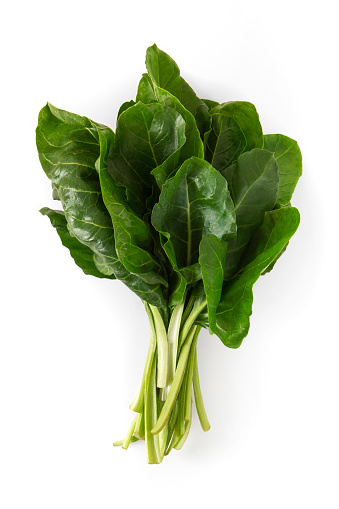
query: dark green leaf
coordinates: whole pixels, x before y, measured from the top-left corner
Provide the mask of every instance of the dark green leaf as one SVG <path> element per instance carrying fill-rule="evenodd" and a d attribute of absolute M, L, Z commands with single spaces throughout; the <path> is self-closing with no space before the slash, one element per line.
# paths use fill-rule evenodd
<path fill-rule="evenodd" d="M 163 89 L 168 91 L 178 99 L 187 110 L 190 111 L 195 118 L 202 139 L 205 132 L 209 130 L 211 122 L 208 108 L 204 102 L 197 97 L 195 93 L 185 80 L 180 75 L 179 67 L 169 55 L 162 51 L 155 45 L 148 48 L 146 54 L 146 65 L 148 73 L 156 85 Z"/>
<path fill-rule="evenodd" d="M 134 100 L 130 100 L 123 103 L 120 107 L 118 112 L 117 119 L 119 118 L 122 113 L 130 107 L 136 104 Z"/>
<path fill-rule="evenodd" d="M 181 303 L 183 299 L 187 284 L 187 283 L 185 279 L 180 272 L 173 271 L 171 281 L 171 293 L 169 301 L 169 306 L 171 307 Z"/>
<path fill-rule="evenodd" d="M 124 186 L 127 190 L 126 195 L 127 201 L 133 210 L 141 218 L 146 212 L 146 200 L 152 193 L 152 186 L 154 182 L 154 178 L 151 172 L 154 168 L 160 165 L 185 142 L 185 122 L 181 115 L 171 108 L 155 103 L 147 105 L 139 102 L 122 113 L 118 120 L 115 142 L 111 145 L 108 163 L 108 168 L 117 185 Z"/>
<path fill-rule="evenodd" d="M 183 267 L 179 269 L 180 273 L 184 276 L 188 284 L 193 284 L 200 280 L 202 277 L 201 268 L 199 264 L 200 263 L 195 263 L 191 265 L 186 267 Z"/>
<path fill-rule="evenodd" d="M 247 145 L 245 136 L 238 123 L 231 117 L 218 113 L 212 114 L 212 128 L 206 139 L 205 158 L 211 163 L 213 167 L 219 171 L 222 171 L 235 161 L 245 149 Z"/>
<path fill-rule="evenodd" d="M 199 247 L 202 236 L 208 233 L 214 233 L 221 241 L 235 236 L 236 230 L 234 208 L 225 179 L 209 163 L 193 156 L 185 162 L 177 172 L 175 176 L 168 180 L 163 186 L 159 201 L 154 207 L 152 215 L 152 222 L 156 230 L 164 235 L 168 240 L 163 246 L 170 260 L 175 257 L 178 267 L 187 267 L 197 262 Z"/>
<path fill-rule="evenodd" d="M 40 210 L 41 214 L 48 216 L 52 225 L 56 230 L 60 238 L 62 243 L 69 251 L 76 264 L 82 269 L 85 274 L 101 278 L 115 279 L 115 276 L 110 271 L 110 274 L 105 274 L 99 271 L 93 260 L 93 251 L 85 245 L 81 243 L 74 237 L 70 235 L 67 226 L 67 222 L 63 211 L 53 210 L 46 207 Z"/>
<path fill-rule="evenodd" d="M 110 129 L 90 121 L 89 119 L 60 110 L 48 104 L 40 111 L 37 133 L 37 146 L 42 167 L 57 189 L 64 211 L 70 233 L 80 242 L 91 249 L 95 255 L 95 262 L 98 267 L 106 267 L 106 271 L 110 270 L 130 288 L 143 299 L 157 306 L 165 305 L 161 289 L 159 284 L 153 285 L 147 284 L 138 276 L 130 274 L 120 262 L 115 250 L 114 233 L 111 219 L 102 199 L 99 177 L 96 167 L 96 162 L 100 155 L 100 151 L 98 129 L 105 134 L 105 138 L 113 140 L 114 135 Z"/>
<path fill-rule="evenodd" d="M 145 74 L 143 74 L 138 86 L 138 89 L 136 99 L 137 103 L 139 101 L 145 104 L 149 104 L 156 101 L 153 83 L 150 77 L 146 72 Z"/>
<path fill-rule="evenodd" d="M 233 274 L 250 238 L 255 230 L 261 223 L 267 210 L 272 210 L 276 202 L 279 182 L 278 166 L 272 153 L 262 149 L 255 149 L 241 155 L 235 164 L 229 167 L 222 173 L 228 181 L 230 191 L 234 204 L 236 214 L 237 228 L 237 238 L 228 242 L 225 275 L 225 279 L 229 279 Z"/>
<path fill-rule="evenodd" d="M 225 243 L 221 242 L 214 234 L 203 235 L 199 249 L 199 263 L 201 267 L 202 277 L 207 301 L 209 329 L 211 334 L 215 333 L 216 323 L 216 312 L 220 299 L 223 285 L 224 269 L 226 261 L 226 248 Z"/>
<path fill-rule="evenodd" d="M 240 271 L 255 259 L 260 254 L 266 250 L 268 243 L 277 240 L 274 233 L 280 230 L 275 230 L 276 223 L 280 220 L 281 217 L 290 217 L 285 215 L 286 213 L 286 208 L 281 208 L 275 210 L 267 211 L 261 224 L 254 232 L 238 265 L 238 271 Z M 285 251 L 287 243 L 282 250 Z M 271 264 L 273 266 L 276 260 Z M 265 270 L 267 273 L 268 267 Z M 291 214 L 288 211 L 287 214 Z M 279 253 L 280 256 L 283 253 Z"/>
<path fill-rule="evenodd" d="M 167 285 L 167 283 L 161 275 L 161 265 L 153 258 L 153 240 L 148 225 L 132 211 L 125 199 L 125 188 L 121 186 L 117 186 L 107 168 L 107 156 L 109 148 L 106 137 L 99 130 L 100 145 L 101 149 L 100 156 L 100 165 L 99 172 L 102 194 L 105 205 L 111 217 L 114 229 L 115 237 L 115 246 L 119 259 L 130 273 L 138 274 L 145 281 L 152 284 L 159 283 Z"/>
<path fill-rule="evenodd" d="M 241 101 L 232 101 L 230 102 L 223 103 L 213 108 L 209 113 L 212 115 L 217 113 L 231 117 L 240 127 L 246 140 L 246 146 L 243 151 L 248 151 L 254 148 L 263 148 L 263 136 L 262 129 L 257 111 L 255 107 L 252 103 Z"/>
<path fill-rule="evenodd" d="M 279 254 L 277 256 L 271 263 L 262 273 L 262 275 L 265 275 L 273 270 L 274 267 L 279 258 L 281 257 L 286 250 L 288 246 L 288 242 L 283 248 Z"/>
<path fill-rule="evenodd" d="M 286 205 L 291 201 L 292 195 L 299 179 L 302 173 L 302 156 L 298 145 L 296 141 L 286 136 L 278 134 L 264 135 L 264 148 L 269 151 L 274 153 L 274 156 L 277 161 L 279 168 L 279 189 L 278 193 L 277 204 L 281 206 Z"/>
<path fill-rule="evenodd" d="M 209 110 L 210 110 L 216 106 L 220 104 L 219 103 L 213 100 L 205 99 L 201 99 L 207 106 Z"/>
<path fill-rule="evenodd" d="M 282 213 L 273 228 L 270 237 L 265 246 L 263 246 L 264 251 L 257 255 L 250 264 L 246 266 L 240 274 L 234 279 L 228 282 L 224 283 L 221 299 L 216 314 L 216 333 L 225 345 L 232 348 L 239 347 L 243 339 L 248 333 L 250 323 L 249 320 L 252 310 L 253 295 L 252 290 L 253 285 L 260 275 L 276 258 L 295 232 L 299 224 L 300 218 L 298 210 L 294 208 L 290 207 L 281 209 Z M 198 316 L 196 323 L 208 329 L 208 316 L 206 312 Z"/>
<path fill-rule="evenodd" d="M 189 111 L 184 108 L 178 99 L 168 92 L 159 87 L 155 87 L 156 96 L 157 102 L 178 112 L 183 118 L 185 122 L 185 139 L 183 144 L 178 148 L 176 152 L 166 159 L 164 163 L 153 170 L 152 173 L 156 179 L 160 190 L 166 180 L 173 175 L 180 165 L 187 159 L 193 156 L 204 158 L 204 149 L 194 117 Z"/>

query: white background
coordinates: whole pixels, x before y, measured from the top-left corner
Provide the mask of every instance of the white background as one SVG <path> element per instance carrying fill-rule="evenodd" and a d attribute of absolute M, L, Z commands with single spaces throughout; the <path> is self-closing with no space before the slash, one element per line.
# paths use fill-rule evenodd
<path fill-rule="evenodd" d="M 233 509 L 338 508 L 339 443 L 338 392 L 338 174 L 338 52 L 337 21 L 334 1 L 194 1 L 36 1 L 7 3 L 2 9 L 1 50 L 1 290 L 2 298 L 0 378 L 0 506 L 5 509 L 55 509 L 133 507 L 228 507 Z M 47 102 L 114 127 L 119 104 L 134 97 L 144 65 L 145 49 L 155 42 L 178 62 L 183 75 L 200 96 L 220 101 L 249 100 L 257 106 L 265 133 L 282 133 L 298 140 L 303 155 L 304 171 L 292 202 L 301 210 L 301 226 L 274 271 L 256 283 L 250 333 L 239 350 L 227 350 L 217 338 L 202 332 L 198 350 L 202 389 L 212 428 L 207 434 L 200 430 L 197 415 L 185 448 L 171 453 L 160 466 L 147 465 L 143 443 L 133 444 L 127 452 L 112 447 L 113 440 L 123 438 L 133 414 L 128 408 L 141 376 L 148 342 L 147 322 L 141 302 L 121 283 L 87 278 L 73 262 L 46 218 L 37 213 L 40 206 L 53 206 L 50 185 L 39 164 L 35 146 L 35 129 L 39 109 Z"/>

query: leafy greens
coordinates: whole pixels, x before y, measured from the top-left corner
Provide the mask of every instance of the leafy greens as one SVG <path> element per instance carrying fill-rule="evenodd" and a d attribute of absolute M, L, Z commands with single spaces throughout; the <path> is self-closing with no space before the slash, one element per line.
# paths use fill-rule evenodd
<path fill-rule="evenodd" d="M 145 440 L 149 463 L 159 463 L 173 448 L 181 449 L 191 427 L 193 394 L 202 428 L 207 432 L 209 425 L 201 395 L 198 372 L 196 346 L 198 335 L 202 327 L 217 335 L 226 346 L 237 349 L 248 332 L 253 298 L 253 285 L 260 276 L 270 271 L 287 246 L 299 224 L 299 211 L 289 204 L 302 170 L 301 154 L 296 141 L 279 134 L 264 135 L 256 108 L 250 102 L 236 101 L 221 103 L 199 98 L 181 75 L 178 65 L 154 44 L 146 52 L 147 73 L 140 79 L 136 100 L 127 101 L 120 107 L 115 131 L 90 119 L 61 110 L 48 103 L 40 112 L 36 134 L 37 147 L 41 164 L 52 185 L 54 199 L 60 201 L 63 210 L 54 210 L 44 207 L 40 212 L 47 216 L 76 263 L 86 274 L 101 278 L 119 279 L 143 300 L 150 325 L 150 343 L 140 389 L 130 407 L 136 415 L 124 440 L 114 443 L 126 449 L 132 441 Z"/>

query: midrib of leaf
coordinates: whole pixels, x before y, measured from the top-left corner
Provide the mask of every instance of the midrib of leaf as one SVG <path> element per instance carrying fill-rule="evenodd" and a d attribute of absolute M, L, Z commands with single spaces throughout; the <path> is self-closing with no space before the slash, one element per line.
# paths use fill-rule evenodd
<path fill-rule="evenodd" d="M 153 158 L 157 166 L 159 166 L 154 152 L 153 147 L 151 143 L 150 134 L 150 132 L 148 128 L 145 116 L 143 111 L 142 110 L 142 115 L 144 120 L 147 133 L 149 145 L 153 156 Z M 152 124 L 154 120 L 155 115 L 153 117 Z"/>

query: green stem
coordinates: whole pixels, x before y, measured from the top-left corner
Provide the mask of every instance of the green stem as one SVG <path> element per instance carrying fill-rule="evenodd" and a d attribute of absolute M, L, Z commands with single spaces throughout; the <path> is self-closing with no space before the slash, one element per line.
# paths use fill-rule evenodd
<path fill-rule="evenodd" d="M 129 446 L 134 432 L 138 417 L 138 415 L 136 415 L 132 422 L 132 423 L 128 431 L 124 440 L 123 441 L 122 448 L 126 450 L 127 450 Z"/>
<path fill-rule="evenodd" d="M 167 442 L 169 428 L 168 430 L 168 422 L 159 434 L 159 442 L 160 452 L 161 458 L 163 458 L 165 453 Z"/>
<path fill-rule="evenodd" d="M 144 368 L 143 377 L 140 389 L 137 395 L 134 399 L 129 408 L 135 412 L 141 413 L 143 408 L 144 400 L 144 395 L 145 381 L 149 376 L 152 365 L 153 358 L 156 347 L 156 333 L 154 323 L 153 315 L 148 304 L 144 302 L 145 309 L 149 320 L 150 330 L 150 340 L 149 347 Z"/>
<path fill-rule="evenodd" d="M 208 431 L 210 428 L 210 424 L 208 420 L 206 412 L 203 401 L 200 384 L 199 377 L 198 368 L 197 355 L 197 351 L 195 347 L 194 357 L 193 380 L 193 385 L 195 401 L 196 406 L 198 415 L 203 431 Z"/>
<path fill-rule="evenodd" d="M 157 365 L 157 387 L 162 388 L 166 387 L 167 383 L 168 357 L 168 343 L 166 329 L 160 313 L 158 308 L 150 304 L 149 306 L 153 314 L 155 329 L 156 333 L 157 349 L 158 360 Z"/>
<path fill-rule="evenodd" d="M 168 431 L 165 456 L 166 454 L 171 442 L 172 437 L 173 439 L 173 434 L 175 429 L 178 416 L 178 401 L 176 401 L 172 411 L 171 414 L 170 418 L 168 422 Z"/>
<path fill-rule="evenodd" d="M 178 343 L 181 321 L 183 313 L 184 307 L 184 298 L 183 301 L 175 307 L 172 313 L 169 325 L 167 334 L 168 338 L 168 365 L 167 382 L 167 386 L 162 392 L 162 400 L 165 401 L 168 395 L 170 388 L 170 386 L 174 378 L 176 367 L 177 359 Z"/>
<path fill-rule="evenodd" d="M 120 441 L 115 441 L 113 444 L 114 447 L 122 446 L 124 441 L 125 440 L 118 440 Z M 137 437 L 133 436 L 132 436 L 130 441 L 131 443 L 135 442 L 139 440 Z"/>
<path fill-rule="evenodd" d="M 173 433 L 172 437 L 168 446 L 165 453 L 165 456 L 167 456 L 173 448 L 174 446 L 178 441 L 179 436 L 178 435 L 177 426 L 176 426 Z"/>
<path fill-rule="evenodd" d="M 144 440 L 145 438 L 145 423 L 144 412 L 144 408 L 143 408 L 141 413 L 138 413 L 137 417 L 137 421 L 135 426 L 134 435 L 134 436 L 140 440 Z"/>
<path fill-rule="evenodd" d="M 151 431 L 157 420 L 157 408 L 156 385 L 156 358 L 154 355 L 149 381 L 146 380 L 145 387 L 145 437 L 148 459 L 148 463 L 153 464 L 159 464 L 162 460 L 159 444 L 159 436 L 154 436 Z"/>
<path fill-rule="evenodd" d="M 178 348 L 180 349 L 182 346 L 192 326 L 193 326 L 194 322 L 203 309 L 205 308 L 207 304 L 207 300 L 202 298 L 198 298 L 194 303 L 193 308 L 190 314 L 184 324 L 179 337 L 179 344 Z"/>
<path fill-rule="evenodd" d="M 192 419 L 190 421 L 186 423 L 186 428 L 184 433 L 177 442 L 174 446 L 174 447 L 176 450 L 180 450 L 183 446 L 185 442 L 187 439 L 191 426 Z"/>
<path fill-rule="evenodd" d="M 188 365 L 187 369 L 188 373 L 187 377 L 186 398 L 185 417 L 185 421 L 190 421 L 192 417 L 192 387 L 193 381 L 194 359 L 194 354 L 196 347 L 197 340 L 201 327 L 197 325 L 189 356 Z"/>
<path fill-rule="evenodd" d="M 182 347 L 178 362 L 177 367 L 173 381 L 167 398 L 165 402 L 157 422 L 152 431 L 154 435 L 158 434 L 164 427 L 169 418 L 180 389 L 183 379 L 191 345 L 195 334 L 195 326 L 189 333 Z"/>
<path fill-rule="evenodd" d="M 187 319 L 192 310 L 196 298 L 192 293 L 186 306 L 183 313 L 182 319 L 182 323 L 186 323 L 185 322 Z"/>

